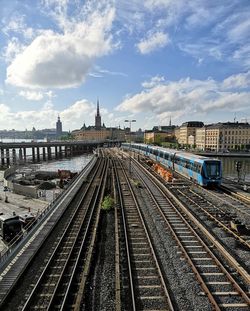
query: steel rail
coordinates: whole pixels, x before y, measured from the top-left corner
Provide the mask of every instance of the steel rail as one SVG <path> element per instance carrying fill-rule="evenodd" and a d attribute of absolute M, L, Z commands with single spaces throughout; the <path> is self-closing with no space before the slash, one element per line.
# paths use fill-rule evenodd
<path fill-rule="evenodd" d="M 125 178 L 131 194 L 135 203 L 136 208 L 139 215 L 140 220 L 144 230 L 150 249 L 152 255 L 158 272 L 158 275 L 160 279 L 163 291 L 165 295 L 166 301 L 168 305 L 168 310 L 172 310 L 171 311 L 175 310 L 168 290 L 158 261 L 153 244 L 152 243 L 147 227 L 142 214 L 140 210 L 139 204 L 129 178 L 123 166 L 123 162 L 119 159 L 118 161 L 119 161 L 121 168 Z"/>
<path fill-rule="evenodd" d="M 220 187 L 220 190 L 222 190 L 224 194 L 230 198 L 232 200 L 244 206 L 241 208 L 238 207 L 222 198 L 218 195 L 212 191 L 210 191 L 206 189 L 203 189 L 206 191 L 217 199 L 230 206 L 234 209 L 242 213 L 248 215 L 246 216 L 250 216 L 250 206 L 248 203 L 246 206 L 246 202 L 244 202 L 231 194 L 231 195 L 228 194 L 229 190 L 223 187 Z M 248 209 L 248 211 L 247 212 L 241 209 L 244 208 Z M 248 202 L 250 203 L 250 198 Z M 232 193 L 231 191 L 230 193 Z"/>
<path fill-rule="evenodd" d="M 67 236 L 68 231 L 71 227 L 71 225 L 77 215 L 79 209 L 82 203 L 81 203 L 83 199 L 91 188 L 91 182 L 94 180 L 97 173 L 100 168 L 101 162 L 100 163 L 95 173 L 91 178 L 91 181 L 88 185 L 87 189 L 86 189 L 84 194 L 82 197 L 81 201 L 79 201 L 72 216 L 61 237 L 56 247 L 52 253 L 44 269 L 32 291 L 25 303 L 22 310 L 26 310 L 29 308 L 33 298 L 38 289 L 39 283 L 40 285 L 42 281 L 45 276 L 45 274 L 48 270 L 52 261 L 58 250 L 60 248 L 64 238 Z M 84 219 L 83 217 L 82 224 L 83 224 Z M 65 265 L 68 264 L 66 260 Z M 56 291 L 57 287 L 55 287 Z M 52 296 L 53 298 L 53 293 Z"/>
<path fill-rule="evenodd" d="M 247 196 L 229 189 L 229 188 L 226 187 L 226 185 L 221 185 L 220 188 L 221 190 L 227 194 L 228 194 L 241 201 L 242 202 L 249 204 L 250 204 L 250 197 Z"/>
<path fill-rule="evenodd" d="M 177 209 L 176 211 L 192 232 L 197 238 L 206 250 L 214 260 L 220 267 L 223 272 L 228 278 L 241 295 L 246 302 L 246 303 L 250 305 L 250 299 L 243 289 L 241 288 L 235 280 L 230 274 L 221 262 L 199 236 L 193 228 L 189 224 L 186 220 L 180 213 Z M 203 279 L 192 260 L 188 254 L 185 248 L 179 239 L 177 235 L 168 220 L 165 216 L 161 210 L 161 213 L 165 220 L 174 237 L 178 243 L 191 266 L 202 287 L 208 296 L 213 306 L 217 310 L 221 310 L 219 306 L 213 296 L 213 295 L 208 288 Z M 183 210 L 198 227 L 204 232 L 208 234 L 207 230 L 195 219 L 176 197 L 175 197 L 166 189 L 164 190 L 158 179 L 146 170 L 139 164 L 146 174 L 150 174 L 150 176 L 154 181 L 155 185 L 158 189 L 166 198 L 175 210 L 175 207 L 169 199 L 169 193 L 172 198 Z M 150 188 L 144 181 L 141 177 L 139 177 L 141 181 L 151 194 L 152 200 L 155 202 L 156 206 L 159 206 L 157 201 L 154 196 Z M 217 248 L 222 252 L 224 257 L 227 252 L 225 252 L 224 254 L 222 246 Z M 212 240 L 216 246 L 220 246 L 214 238 Z M 132 163 L 136 163 L 135 159 Z M 167 196 L 165 195 L 167 191 Z"/>
<path fill-rule="evenodd" d="M 217 247 L 223 252 L 224 249 L 225 257 L 226 257 L 228 262 L 232 265 L 233 268 L 237 270 L 247 283 L 248 284 L 250 284 L 250 274 L 232 257 L 225 249 L 216 239 L 212 234 L 202 226 L 200 229 L 203 231 L 203 227 L 204 228 L 204 232 L 211 241 L 212 243 L 216 243 Z M 164 185 L 162 183 L 161 186 L 163 190 L 168 192 L 171 197 L 175 200 L 177 204 L 179 204 L 183 205 L 176 197 L 173 193 L 172 187 L 169 187 L 165 182 Z M 162 180 L 162 178 L 157 174 L 153 174 L 152 172 L 148 172 L 154 179 L 159 181 L 159 179 Z M 140 165 L 140 167 L 146 171 L 149 171 L 142 164 L 134 159 L 132 160 L 139 165 Z M 193 219 L 199 224 L 195 216 L 192 215 Z M 186 209 L 187 208 L 183 206 L 183 208 L 185 208 Z M 188 211 L 187 209 L 188 213 L 191 213 Z"/>
<path fill-rule="evenodd" d="M 74 300 L 74 305 L 73 307 L 74 311 L 79 311 L 81 307 L 81 303 L 83 299 L 84 292 L 86 284 L 87 278 L 89 274 L 91 263 L 92 258 L 99 224 L 101 207 L 101 203 L 103 198 L 106 184 L 109 161 L 105 160 L 105 166 L 102 173 L 100 180 L 97 187 L 98 187 L 97 194 L 94 201 L 93 205 L 92 214 L 96 212 L 95 221 L 92 229 L 92 233 L 91 240 L 89 245 L 85 263 L 85 266 L 80 276 L 81 280 Z M 74 285 L 74 279 L 77 273 L 77 269 L 79 266 L 80 256 L 82 252 L 83 248 L 83 242 L 78 253 L 76 262 L 74 266 L 67 290 L 64 297 L 60 311 L 64 310 L 68 310 L 67 304 L 67 299 L 71 290 Z M 96 206 L 96 211 L 93 210 Z M 86 237 L 87 235 L 87 230 L 86 231 Z"/>
<path fill-rule="evenodd" d="M 221 221 L 219 220 L 208 211 L 200 205 L 187 195 L 184 193 L 182 189 L 177 189 L 178 193 L 188 199 L 193 204 L 201 210 L 210 218 L 221 227 L 230 234 L 234 236 L 233 237 L 245 246 L 250 250 L 250 243 L 246 240 L 244 239 L 235 232 L 228 227 Z M 211 202 L 207 201 L 208 203 L 212 205 L 212 207 L 216 209 L 216 208 Z M 198 197 L 199 195 L 194 192 L 192 193 L 196 194 Z M 203 199 L 205 198 L 200 197 Z M 191 192 L 193 191 L 191 190 L 190 190 Z M 223 212 L 225 213 L 224 210 Z"/>
<path fill-rule="evenodd" d="M 115 311 L 120 311 L 122 310 L 121 303 L 121 287 L 120 272 L 121 274 L 120 267 L 120 253 L 119 242 L 120 238 L 119 229 L 119 223 L 118 206 L 119 202 L 118 201 L 118 195 L 116 186 L 115 181 L 115 170 L 113 166 L 112 168 L 112 174 L 113 186 L 115 205 L 114 209 L 115 217 L 115 285 L 116 289 L 115 294 Z"/>
<path fill-rule="evenodd" d="M 51 211 L 50 215 L 46 219 L 43 223 L 38 229 L 32 236 L 28 242 L 22 247 L 14 260 L 5 270 L 0 277 L 2 278 L 1 282 L 4 282 L 2 289 L 1 294 L 2 294 L 0 304 L 1 308 L 10 300 L 16 296 L 12 295 L 13 291 L 18 285 L 18 283 L 22 276 L 25 275 L 25 271 L 29 268 L 38 252 L 45 244 L 46 239 L 49 237 L 52 232 L 54 227 L 59 223 L 72 208 L 74 203 L 75 205 L 74 198 L 78 196 L 78 201 L 85 195 L 80 192 L 85 189 L 87 184 L 83 185 L 78 185 L 76 189 L 74 187 L 69 189 L 69 191 L 65 194 L 64 192 L 63 200 L 59 202 L 59 207 Z M 92 168 L 99 166 L 99 162 L 95 161 L 90 165 L 88 165 L 88 171 Z M 69 207 L 67 209 L 62 206 L 62 211 L 58 210 L 62 203 L 66 204 L 67 203 Z M 79 178 L 78 183 L 82 181 L 82 176 L 81 172 L 78 176 Z M 8 286 L 8 290 L 3 290 L 6 282 Z M 54 225 L 52 227 L 51 218 L 55 217 L 52 221 L 54 221 Z M 33 227 L 32 231 L 36 229 L 36 227 Z M 54 216 L 57 212 L 58 216 Z M 44 232 L 44 228 L 45 230 L 45 235 Z"/>
<path fill-rule="evenodd" d="M 121 186 L 120 182 L 118 178 L 118 170 L 116 165 L 114 165 L 115 174 L 116 180 L 117 189 L 119 200 L 120 207 L 121 211 L 123 228 L 124 232 L 125 243 L 127 258 L 128 269 L 129 275 L 130 292 L 132 305 L 131 308 L 132 311 L 136 311 L 135 293 L 133 280 L 131 263 L 130 256 L 128 236 L 127 229 L 127 224 L 126 222 L 124 202 L 123 202 Z"/>

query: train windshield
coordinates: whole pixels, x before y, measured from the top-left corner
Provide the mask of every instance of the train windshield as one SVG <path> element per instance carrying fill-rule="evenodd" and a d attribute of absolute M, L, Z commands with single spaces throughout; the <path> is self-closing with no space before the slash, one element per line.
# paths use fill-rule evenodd
<path fill-rule="evenodd" d="M 208 161 L 210 162 L 206 162 L 206 168 L 208 177 L 220 177 L 220 162 L 216 162 Z"/>

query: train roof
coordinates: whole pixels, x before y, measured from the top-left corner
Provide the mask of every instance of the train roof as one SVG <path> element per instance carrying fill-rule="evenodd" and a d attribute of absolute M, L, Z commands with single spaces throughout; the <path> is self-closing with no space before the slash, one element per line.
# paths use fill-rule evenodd
<path fill-rule="evenodd" d="M 144 144 L 135 143 L 132 145 L 142 146 L 147 147 L 147 146 L 151 148 L 151 149 L 160 150 L 164 152 L 168 152 L 169 153 L 178 155 L 179 157 L 183 157 L 183 158 L 195 161 L 202 162 L 205 160 L 206 161 L 213 161 L 215 160 L 220 161 L 217 159 L 212 158 L 201 156 L 202 155 L 197 155 L 192 153 L 180 151 L 175 149 L 165 148 L 157 146 Z"/>
<path fill-rule="evenodd" d="M 12 220 L 13 219 L 14 220 L 19 219 L 19 216 L 17 215 L 4 214 L 0 214 L 0 221 Z"/>
<path fill-rule="evenodd" d="M 176 154 L 180 157 L 182 157 L 186 159 L 193 160 L 198 161 L 196 162 L 211 161 L 219 161 L 218 159 L 210 158 L 199 155 L 194 154 L 192 153 L 177 151 Z"/>

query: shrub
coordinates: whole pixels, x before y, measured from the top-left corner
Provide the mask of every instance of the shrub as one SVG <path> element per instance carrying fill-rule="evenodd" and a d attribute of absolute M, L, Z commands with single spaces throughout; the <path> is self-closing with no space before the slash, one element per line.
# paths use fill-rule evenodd
<path fill-rule="evenodd" d="M 113 208 L 114 208 L 114 200 L 110 195 L 106 195 L 108 196 L 105 196 L 101 206 L 102 209 L 107 211 Z"/>

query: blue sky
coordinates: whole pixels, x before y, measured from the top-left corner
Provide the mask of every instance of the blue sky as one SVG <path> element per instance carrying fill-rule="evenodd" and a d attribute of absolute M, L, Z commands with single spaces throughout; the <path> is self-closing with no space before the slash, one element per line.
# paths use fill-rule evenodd
<path fill-rule="evenodd" d="M 30 129 L 34 126 L 38 129 L 55 127 L 56 116 L 60 115 L 64 130 L 71 130 L 79 128 L 84 124 L 93 125 L 97 99 L 99 97 L 102 119 L 106 126 L 125 126 L 124 119 L 137 119 L 132 128 L 150 129 L 156 125 L 168 125 L 171 117 L 172 124 L 180 125 L 184 121 L 199 120 L 205 123 L 250 120 L 250 0 L 244 0 L 143 0 L 89 0 L 0 0 L 0 129 Z"/>

